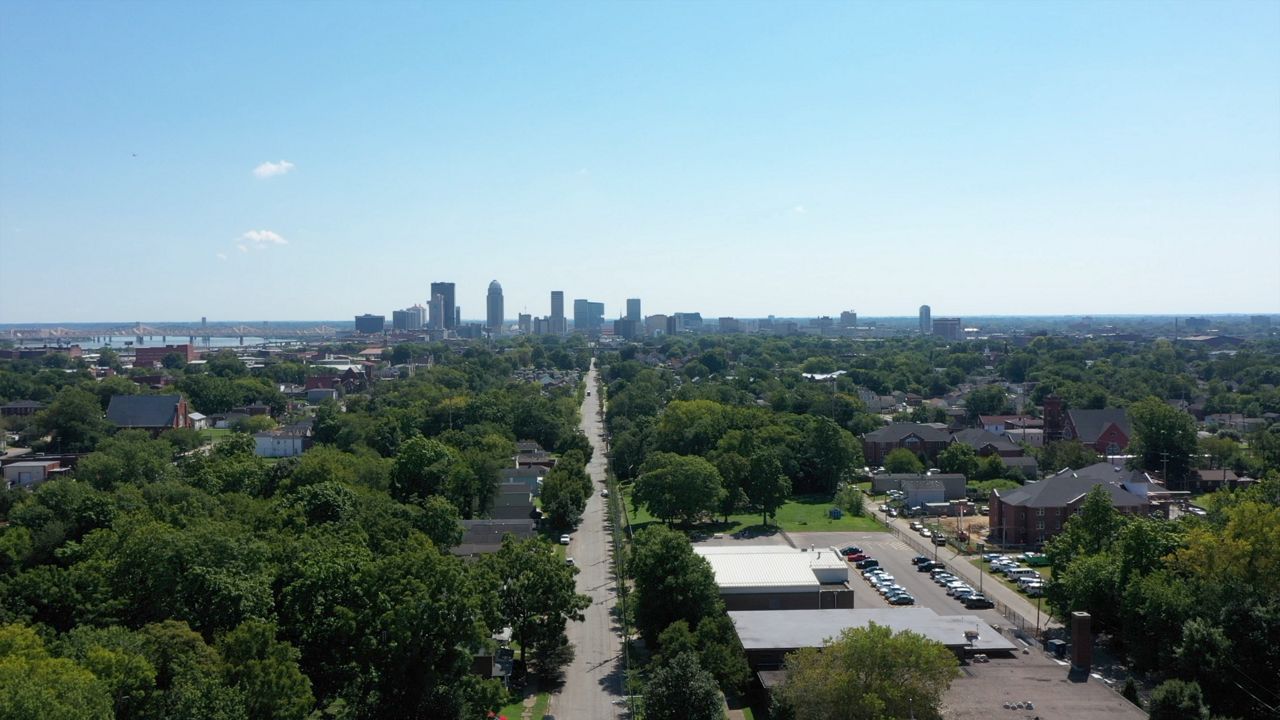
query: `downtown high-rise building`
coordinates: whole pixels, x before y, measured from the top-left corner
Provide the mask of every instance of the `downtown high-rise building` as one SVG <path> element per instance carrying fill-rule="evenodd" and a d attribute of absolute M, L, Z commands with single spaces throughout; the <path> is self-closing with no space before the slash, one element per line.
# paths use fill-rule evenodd
<path fill-rule="evenodd" d="M 641 305 L 641 300 L 638 298 L 630 298 L 626 300 L 626 312 L 625 319 L 629 321 L 638 322 L 642 322 Z"/>
<path fill-rule="evenodd" d="M 919 309 L 919 331 L 921 335 L 929 335 L 933 334 L 933 326 L 931 316 L 931 309 L 929 305 L 922 305 Z"/>
<path fill-rule="evenodd" d="M 457 306 L 456 305 L 455 284 L 451 282 L 433 282 L 430 287 L 431 295 L 433 300 L 438 294 L 441 298 L 439 317 L 435 315 L 436 306 L 434 301 L 431 306 L 432 314 L 430 320 L 431 326 L 436 328 L 449 330 L 456 329 Z"/>
<path fill-rule="evenodd" d="M 564 303 L 564 291 L 551 291 L 551 313 L 549 317 L 549 334 L 563 334 L 567 332 L 567 327 Z"/>
<path fill-rule="evenodd" d="M 598 333 L 603 328 L 604 314 L 604 304 L 583 299 L 574 299 L 574 332 Z"/>
<path fill-rule="evenodd" d="M 492 334 L 501 332 L 504 322 L 504 301 L 502 287 L 496 279 L 489 284 L 486 299 L 486 327 Z"/>

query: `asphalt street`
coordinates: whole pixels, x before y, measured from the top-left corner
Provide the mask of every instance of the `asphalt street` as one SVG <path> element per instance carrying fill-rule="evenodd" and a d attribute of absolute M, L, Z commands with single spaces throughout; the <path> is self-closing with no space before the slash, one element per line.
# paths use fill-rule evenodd
<path fill-rule="evenodd" d="M 594 452 L 587 469 L 596 489 L 589 500 L 579 528 L 573 533 L 566 555 L 573 558 L 578 566 L 577 591 L 592 597 L 592 604 L 584 613 L 585 621 L 568 624 L 567 635 L 575 650 L 574 660 L 567 669 L 563 686 L 551 699 L 549 711 L 558 720 L 601 720 L 623 716 L 622 696 L 623 662 L 621 651 L 620 625 L 614 619 L 615 587 L 610 570 L 611 539 L 606 524 L 606 500 L 600 496 L 604 486 L 606 462 L 602 431 L 596 369 L 594 363 L 586 378 L 586 386 L 590 392 L 581 406 L 581 429 L 591 441 Z"/>

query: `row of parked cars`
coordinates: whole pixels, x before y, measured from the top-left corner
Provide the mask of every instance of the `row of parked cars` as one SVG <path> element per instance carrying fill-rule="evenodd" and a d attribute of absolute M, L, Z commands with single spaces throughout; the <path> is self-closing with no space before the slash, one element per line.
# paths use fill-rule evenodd
<path fill-rule="evenodd" d="M 982 556 L 990 565 L 990 569 L 993 574 L 1003 574 L 1017 585 L 1019 590 L 1031 597 L 1043 596 L 1044 588 L 1044 582 L 1040 573 L 1029 567 L 1022 566 L 1016 557 L 995 553 L 989 553 Z"/>
<path fill-rule="evenodd" d="M 841 554 L 850 562 L 854 563 L 856 568 L 860 570 L 863 578 L 892 605 L 911 605 L 915 604 L 915 598 L 903 587 L 895 582 L 894 577 L 881 567 L 878 560 L 865 554 L 861 548 L 856 546 L 847 546 L 841 549 Z"/>
<path fill-rule="evenodd" d="M 944 565 L 924 555 L 915 557 L 912 561 L 920 572 L 929 572 L 933 581 L 945 589 L 948 595 L 958 600 L 968 609 L 983 609 L 995 607 L 993 602 L 981 594 L 962 579 L 947 571 Z"/>

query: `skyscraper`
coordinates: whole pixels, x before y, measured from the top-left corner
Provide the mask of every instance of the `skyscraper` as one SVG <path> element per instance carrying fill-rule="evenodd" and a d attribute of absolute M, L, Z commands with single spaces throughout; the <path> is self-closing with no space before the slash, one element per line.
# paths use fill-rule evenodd
<path fill-rule="evenodd" d="M 486 326 L 491 333 L 501 332 L 504 322 L 504 301 L 502 287 L 496 279 L 489 284 L 486 301 Z"/>
<path fill-rule="evenodd" d="M 456 307 L 455 284 L 451 282 L 435 282 L 431 284 L 431 296 L 442 295 L 442 321 L 439 327 L 446 329 L 456 329 Z M 432 323 L 436 322 L 433 317 Z"/>
<path fill-rule="evenodd" d="M 567 330 L 564 303 L 564 295 L 563 291 L 551 291 L 551 309 L 549 334 L 564 334 Z"/>
<path fill-rule="evenodd" d="M 590 301 L 586 299 L 574 299 L 574 332 L 596 333 L 603 329 L 604 303 Z"/>
<path fill-rule="evenodd" d="M 642 320 L 641 309 L 641 300 L 638 298 L 631 298 L 626 300 L 626 314 L 625 319 L 638 322 Z"/>
<path fill-rule="evenodd" d="M 933 326 L 931 318 L 931 309 L 929 305 L 922 305 L 919 309 L 919 330 L 922 335 L 930 335 L 933 331 Z"/>
<path fill-rule="evenodd" d="M 444 300 L 443 295 L 434 292 L 429 303 L 428 322 L 428 327 L 433 330 L 443 330 L 444 326 Z"/>

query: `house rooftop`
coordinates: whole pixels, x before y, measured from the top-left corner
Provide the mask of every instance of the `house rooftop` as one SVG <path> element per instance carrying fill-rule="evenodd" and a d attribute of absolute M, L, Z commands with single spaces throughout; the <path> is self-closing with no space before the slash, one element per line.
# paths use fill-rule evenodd
<path fill-rule="evenodd" d="M 1014 652 L 1016 646 L 979 617 L 972 615 L 939 615 L 930 609 L 921 607 L 905 608 L 737 611 L 727 613 L 735 626 L 744 649 L 748 651 L 785 650 L 822 646 L 827 639 L 835 638 L 846 628 L 865 627 L 872 623 L 890 628 L 893 632 L 909 631 L 917 633 L 953 649 L 961 648 L 979 652 Z M 975 638 L 966 633 L 977 633 Z"/>
<path fill-rule="evenodd" d="M 116 395 L 111 398 L 107 412 L 107 419 L 122 428 L 152 428 L 173 426 L 178 407 L 182 399 L 180 395 Z"/>
<path fill-rule="evenodd" d="M 1145 476 L 1139 471 L 1130 471 L 1107 462 L 1101 462 L 1078 470 L 1065 469 L 1041 481 L 1028 483 L 1018 488 L 1005 491 L 996 491 L 996 495 L 1007 504 L 1028 507 L 1065 507 L 1085 495 L 1097 486 L 1103 487 L 1111 497 L 1112 504 L 1116 507 L 1140 507 L 1149 505 L 1148 501 L 1126 490 L 1122 484 L 1145 481 Z"/>

